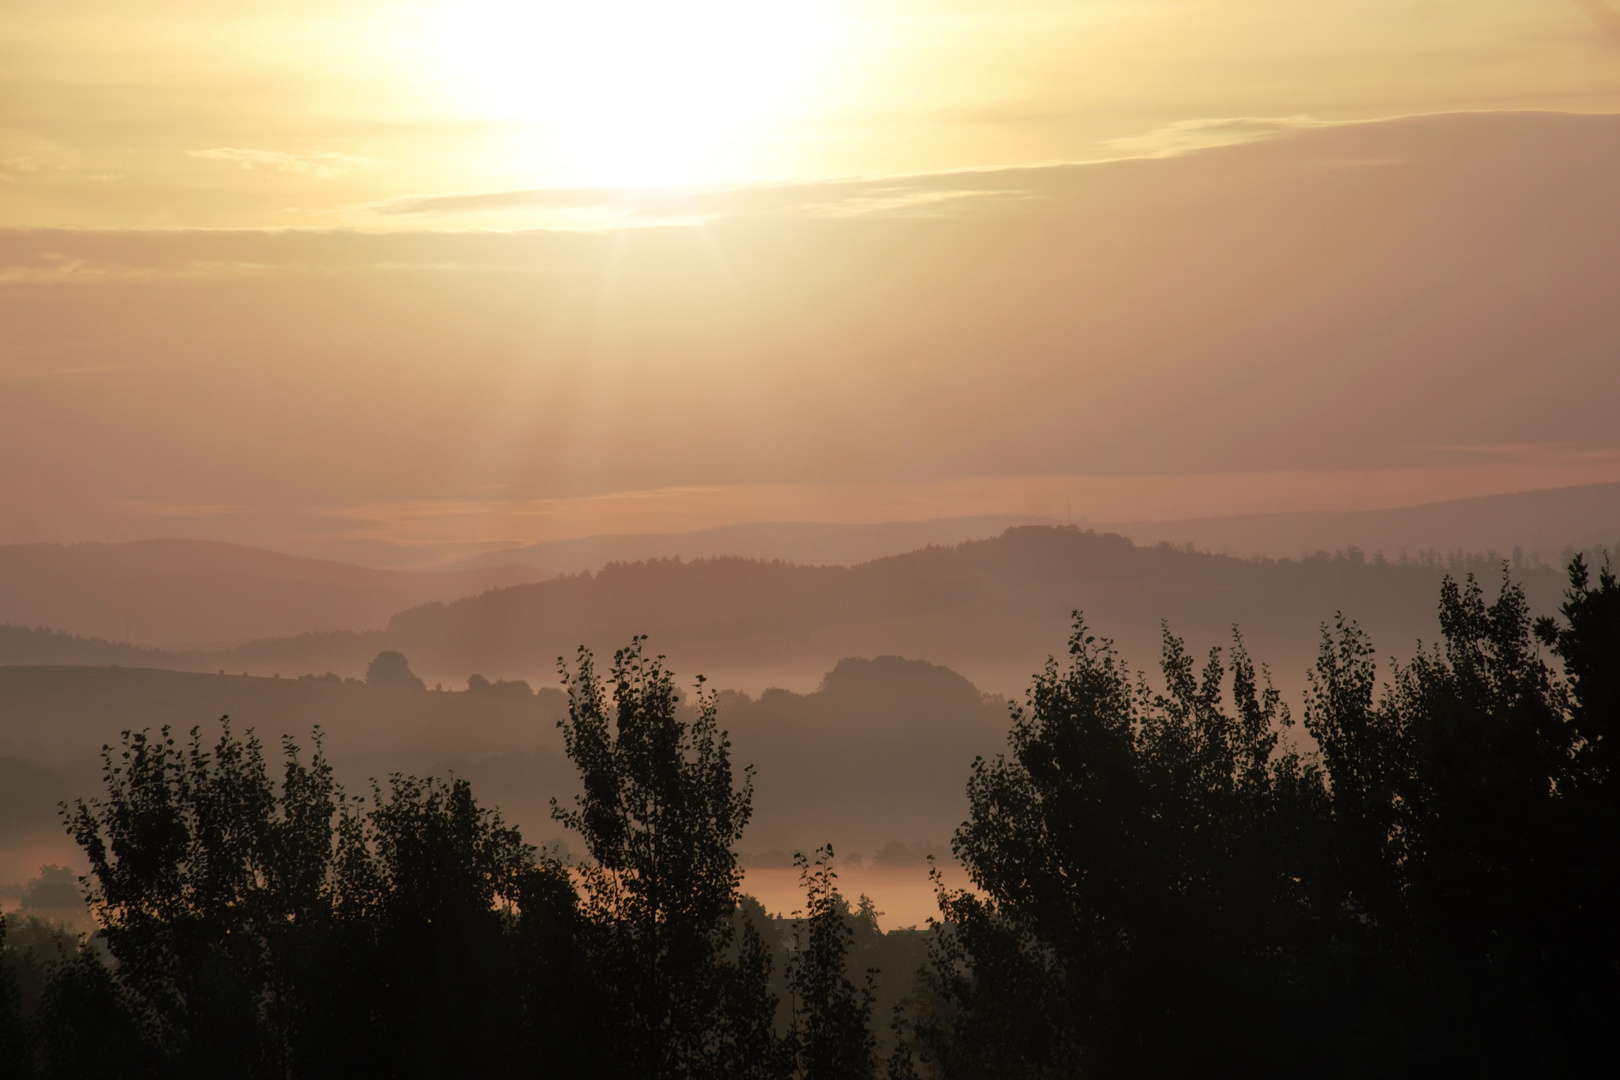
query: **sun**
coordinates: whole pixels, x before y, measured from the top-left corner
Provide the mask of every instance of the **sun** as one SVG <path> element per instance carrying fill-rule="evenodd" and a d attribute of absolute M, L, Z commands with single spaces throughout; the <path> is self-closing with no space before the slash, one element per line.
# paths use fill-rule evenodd
<path fill-rule="evenodd" d="M 430 44 L 468 112 L 480 119 L 514 121 L 532 128 L 554 180 L 572 185 L 659 186 L 718 181 L 741 145 L 790 113 L 826 69 L 836 31 L 830 0 L 596 0 L 589 1 L 451 0 L 436 11 Z"/>

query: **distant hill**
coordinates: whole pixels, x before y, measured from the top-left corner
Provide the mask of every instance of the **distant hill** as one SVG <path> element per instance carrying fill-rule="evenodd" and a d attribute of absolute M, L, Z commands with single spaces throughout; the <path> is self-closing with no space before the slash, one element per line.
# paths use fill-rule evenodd
<path fill-rule="evenodd" d="M 1046 519 L 997 515 L 869 524 L 849 524 L 814 522 L 762 522 L 737 524 L 684 533 L 584 537 L 553 541 L 482 555 L 458 565 L 469 567 L 521 564 L 564 573 L 594 572 L 611 563 L 675 557 L 686 561 L 727 556 L 810 565 L 853 565 L 931 545 L 953 545 L 964 541 L 990 538 L 1015 525 L 1051 523 Z"/>
<path fill-rule="evenodd" d="M 1358 546 L 1369 554 L 1380 550 L 1393 560 L 1403 548 L 1414 558 L 1422 551 L 1510 552 L 1516 547 L 1545 561 L 1557 561 L 1564 551 L 1620 545 L 1620 482 L 1512 493 L 1366 511 L 1278 513 L 1153 521 L 1115 521 L 1086 526 L 1123 535 L 1141 544 L 1192 544 L 1200 549 L 1241 556 L 1291 557 Z M 729 556 L 812 565 L 852 565 L 921 548 L 990 538 L 1015 525 L 1059 523 L 1038 517 L 984 516 L 873 524 L 809 522 L 755 522 L 684 533 L 586 537 L 549 542 L 482 555 L 458 565 L 469 568 L 513 563 L 566 573 L 594 572 L 609 563 L 668 558 L 690 560 Z"/>
<path fill-rule="evenodd" d="M 453 603 L 427 605 L 395 616 L 382 639 L 430 672 L 496 671 L 533 679 L 545 678 L 551 659 L 584 643 L 601 653 L 642 632 L 684 672 L 704 671 L 723 687 L 809 686 L 843 656 L 901 655 L 945 664 L 991 692 L 1017 693 L 1048 654 L 1064 650 L 1072 609 L 1082 609 L 1097 632 L 1116 638 L 1134 665 L 1150 665 L 1157 658 L 1161 619 L 1200 647 L 1228 642 L 1233 623 L 1241 625 L 1258 659 L 1270 662 L 1280 681 L 1297 688 L 1314 654 L 1318 626 L 1340 609 L 1364 622 L 1383 651 L 1409 654 L 1418 638 L 1435 639 L 1437 592 L 1447 568 L 1438 562 L 1381 563 L 1349 555 L 1291 560 L 1247 560 L 1162 546 L 1138 546 L 1123 537 L 1064 527 L 1013 528 L 997 538 L 911 552 L 852 567 L 803 567 L 735 559 L 614 564 L 598 574 L 491 592 Z M 1554 607 L 1564 584 L 1560 570 L 1525 566 L 1519 571 L 1540 611 Z M 236 652 L 249 669 L 275 654 L 268 642 Z M 1457 567 L 1482 571 L 1493 589 L 1499 568 L 1482 561 Z"/>
<path fill-rule="evenodd" d="M 1297 512 L 1146 521 L 1110 521 L 1083 526 L 1127 536 L 1140 544 L 1170 543 L 1241 556 L 1291 557 L 1358 546 L 1369 554 L 1380 550 L 1393 560 L 1403 548 L 1414 558 L 1422 551 L 1510 552 L 1516 547 L 1545 561 L 1556 561 L 1568 549 L 1583 550 L 1620 544 L 1620 482 L 1512 493 L 1365 511 Z M 1059 524 L 1048 519 L 1002 515 L 869 524 L 813 522 L 753 522 L 683 533 L 583 537 L 554 541 L 481 555 L 458 564 L 464 568 L 517 564 L 565 573 L 594 572 L 611 563 L 676 557 L 685 561 L 728 556 L 811 565 L 852 565 L 921 548 L 994 537 L 1010 527 L 1029 524 Z"/>
<path fill-rule="evenodd" d="M 1559 561 L 1566 551 L 1620 547 L 1620 482 L 1504 494 L 1369 511 L 1266 514 L 1151 522 L 1117 522 L 1097 527 L 1131 537 L 1139 543 L 1190 543 L 1201 549 L 1240 555 L 1295 556 L 1320 550 L 1333 551 L 1358 546 L 1370 554 L 1379 550 L 1394 559 L 1403 549 L 1415 557 L 1420 551 L 1510 552 L 1516 547 L 1545 561 Z"/>
<path fill-rule="evenodd" d="M 433 573 L 380 570 L 336 562 L 290 556 L 236 544 L 195 540 L 160 539 L 118 543 L 0 545 L 0 624 L 53 628 L 74 634 L 146 646 L 218 645 L 311 632 L 380 628 L 396 611 L 432 600 L 451 600 L 503 585 L 541 580 L 552 575 L 532 567 L 492 566 Z"/>
<path fill-rule="evenodd" d="M 1018 694 L 1047 655 L 1064 650 L 1072 609 L 1081 608 L 1097 632 L 1115 638 L 1129 661 L 1141 668 L 1155 663 L 1162 618 L 1199 649 L 1229 642 L 1232 624 L 1240 625 L 1257 660 L 1269 663 L 1281 687 L 1297 696 L 1314 653 L 1318 627 L 1341 609 L 1367 626 L 1383 654 L 1410 655 L 1416 640 L 1437 638 L 1436 595 L 1445 572 L 1480 571 L 1494 592 L 1500 566 L 1484 560 L 1383 562 L 1355 553 L 1274 560 L 1208 554 L 1066 527 L 1028 526 L 988 540 L 924 549 L 851 567 L 810 567 L 733 558 L 612 564 L 600 572 L 490 591 L 450 603 L 429 603 L 398 613 L 383 631 L 312 634 L 256 641 L 228 649 L 143 653 L 126 661 L 86 655 L 109 646 L 18 631 L 0 634 L 0 662 L 134 663 L 194 670 L 290 675 L 331 671 L 354 677 L 380 649 L 402 650 L 429 684 L 459 685 L 472 672 L 554 686 L 556 660 L 583 644 L 604 655 L 643 632 L 685 678 L 703 672 L 717 685 L 757 692 L 771 686 L 810 689 L 845 656 L 901 655 L 951 667 L 985 690 Z M 1525 564 L 1516 569 L 1538 613 L 1554 610 L 1564 587 L 1560 568 Z"/>
<path fill-rule="evenodd" d="M 1004 750 L 1009 720 L 1004 699 L 983 694 L 966 678 L 947 668 L 893 655 L 870 659 L 844 658 L 806 695 L 773 688 L 755 698 L 729 691 L 719 695 L 719 719 L 732 736 L 736 760 L 756 767 L 755 815 L 744 848 L 757 856 L 773 850 L 781 856 L 833 839 L 843 852 L 877 856 L 887 844 L 922 844 L 943 855 L 966 810 L 965 789 L 974 757 Z"/>
<path fill-rule="evenodd" d="M 458 600 L 496 588 L 541 582 L 559 573 L 595 573 L 609 564 L 671 559 L 689 562 L 727 557 L 810 566 L 852 566 L 933 546 L 994 538 L 1011 526 L 1046 523 L 1000 515 L 861 525 L 803 522 L 741 524 L 681 534 L 585 537 L 493 553 L 442 571 L 408 573 L 284 555 L 241 545 L 189 540 L 0 546 L 0 627 L 0 654 L 14 662 L 177 664 L 214 670 L 199 656 L 253 641 L 299 637 L 298 644 L 284 647 L 285 666 L 327 666 L 351 672 L 373 654 L 362 655 L 393 615 L 428 602 Z M 1620 546 L 1620 483 L 1516 493 L 1371 511 L 1273 514 L 1095 525 L 1146 546 L 1164 542 L 1239 556 L 1291 557 L 1357 548 L 1398 561 L 1399 553 L 1512 552 L 1516 547 L 1544 562 L 1560 562 L 1566 550 Z M 21 640 L 14 628 L 47 628 L 101 641 L 72 643 L 64 638 Z M 186 653 L 184 661 L 120 649 L 108 643 Z"/>

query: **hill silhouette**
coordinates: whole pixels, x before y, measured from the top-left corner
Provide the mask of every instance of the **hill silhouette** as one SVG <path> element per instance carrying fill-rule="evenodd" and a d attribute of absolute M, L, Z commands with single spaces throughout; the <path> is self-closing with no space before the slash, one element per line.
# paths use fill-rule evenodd
<path fill-rule="evenodd" d="M 1081 521 L 1082 527 L 1125 535 L 1138 544 L 1192 544 L 1201 549 L 1241 556 L 1294 557 L 1319 550 L 1334 551 L 1360 545 L 1365 551 L 1511 551 L 1516 547 L 1555 563 L 1567 549 L 1581 550 L 1620 543 L 1620 482 L 1532 490 L 1366 510 L 1262 513 L 1159 520 Z M 871 524 L 812 522 L 752 522 L 680 533 L 590 536 L 506 549 L 456 562 L 457 567 L 524 565 L 565 573 L 595 572 L 609 563 L 665 558 L 697 559 L 732 556 L 815 565 L 852 565 L 920 548 L 994 537 L 1010 526 L 1060 523 L 1046 519 L 985 516 Z"/>
<path fill-rule="evenodd" d="M 814 522 L 750 522 L 680 533 L 594 536 L 552 541 L 490 553 L 456 563 L 458 567 L 521 565 L 566 573 L 595 572 L 611 562 L 643 561 L 655 558 L 699 559 L 731 556 L 812 565 L 852 565 L 930 545 L 943 545 L 993 537 L 1013 525 L 1047 523 L 1044 519 L 995 515 L 865 524 Z"/>
<path fill-rule="evenodd" d="M 1098 527 L 1124 534 L 1139 543 L 1191 543 L 1200 548 L 1242 555 L 1287 556 L 1318 550 L 1339 550 L 1353 545 L 1387 552 L 1433 550 L 1443 551 L 1521 548 L 1549 562 L 1561 562 L 1565 551 L 1620 545 L 1620 482 L 1518 492 L 1374 510 L 1258 514 L 1161 521 L 1120 522 Z"/>
<path fill-rule="evenodd" d="M 139 645 L 215 645 L 315 631 L 356 630 L 380 626 L 396 611 L 427 601 L 453 599 L 501 585 L 540 580 L 550 574 L 532 567 L 492 566 L 437 572 L 382 570 L 331 561 L 291 556 L 237 544 L 201 540 L 157 539 L 120 543 L 29 544 L 0 546 L 0 623 L 45 628 Z"/>
<path fill-rule="evenodd" d="M 1161 619 L 1199 648 L 1227 642 L 1233 622 L 1241 626 L 1257 659 L 1268 663 L 1282 689 L 1297 698 L 1320 624 L 1339 610 L 1362 622 L 1386 651 L 1402 656 L 1439 633 L 1432 598 L 1445 572 L 1473 569 L 1494 580 L 1501 568 L 1495 558 L 1428 555 L 1402 563 L 1357 550 L 1292 559 L 1244 559 L 1163 545 L 1141 547 L 1122 537 L 1066 527 L 1026 526 L 988 540 L 924 549 L 851 567 L 815 567 L 733 558 L 612 563 L 601 571 L 486 592 L 450 603 L 432 602 L 397 613 L 382 631 L 322 633 L 256 641 L 228 649 L 143 653 L 127 662 L 103 645 L 13 630 L 0 637 L 0 662 L 138 663 L 180 669 L 289 675 L 328 671 L 358 678 L 380 650 L 400 651 L 429 684 L 459 685 L 473 672 L 549 686 L 558 660 L 583 644 L 604 655 L 637 633 L 646 633 L 683 676 L 704 673 L 716 685 L 756 693 L 770 686 L 810 689 L 845 656 L 899 655 L 944 664 L 989 692 L 1014 693 L 1064 640 L 1071 610 L 1081 608 L 1132 656 L 1157 656 Z M 1563 587 L 1558 571 L 1526 563 L 1516 569 L 1536 610 L 1552 611 Z"/>
<path fill-rule="evenodd" d="M 599 573 L 495 591 L 447 604 L 428 604 L 397 614 L 382 634 L 257 643 L 229 652 L 225 668 L 296 670 L 295 659 L 314 670 L 322 650 L 346 651 L 351 663 L 386 647 L 404 652 L 425 678 L 456 679 L 473 670 L 546 682 L 557 658 L 584 644 L 602 653 L 638 632 L 648 633 L 681 672 L 704 672 L 720 686 L 759 690 L 771 685 L 809 688 L 843 656 L 900 655 L 945 664 L 992 692 L 1015 692 L 1064 638 L 1071 610 L 1082 607 L 1133 656 L 1156 656 L 1161 619 L 1198 645 L 1223 643 L 1235 621 L 1285 685 L 1295 685 L 1311 659 L 1315 628 L 1339 609 L 1363 621 L 1387 648 L 1401 652 L 1439 632 L 1431 598 L 1447 568 L 1437 559 L 1393 563 L 1355 552 L 1290 560 L 1248 560 L 1163 546 L 1141 547 L 1122 537 L 1070 528 L 1033 526 L 1011 529 L 998 538 L 916 551 L 851 567 L 810 567 L 736 559 L 611 564 Z M 1543 611 L 1552 609 L 1562 584 L 1557 571 L 1524 567 L 1525 586 Z M 1494 577 L 1498 570 L 1482 558 L 1472 565 Z"/>

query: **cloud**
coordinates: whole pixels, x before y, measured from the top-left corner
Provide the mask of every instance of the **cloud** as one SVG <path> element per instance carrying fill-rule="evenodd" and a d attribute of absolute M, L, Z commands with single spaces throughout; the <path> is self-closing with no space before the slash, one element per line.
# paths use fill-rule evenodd
<path fill-rule="evenodd" d="M 205 277 L 237 276 L 272 269 L 263 264 L 240 261 L 194 259 L 171 261 L 144 259 L 129 261 L 99 257 L 94 254 L 71 255 L 60 251 L 42 251 L 18 257 L 0 243 L 0 286 L 25 285 L 82 284 L 194 280 Z"/>
<path fill-rule="evenodd" d="M 1182 121 L 1107 144 L 1111 154 L 1099 160 L 807 182 L 660 191 L 604 188 L 528 189 L 479 193 L 407 196 L 352 207 L 364 217 L 444 216 L 523 211 L 576 215 L 611 224 L 696 221 L 725 216 L 781 215 L 830 217 L 885 213 L 932 215 L 985 204 L 1039 198 L 1072 185 L 1083 170 L 1114 161 L 1175 156 L 1214 147 L 1248 143 L 1335 124 L 1304 115 L 1281 117 L 1229 117 Z"/>
<path fill-rule="evenodd" d="M 950 202 L 1019 196 L 1023 186 L 1013 178 L 1032 175 L 1033 169 L 1002 169 L 816 182 L 675 190 L 575 189 L 530 189 L 482 193 L 412 196 L 370 203 L 356 209 L 377 216 L 433 216 L 525 210 L 598 216 L 622 222 L 668 222 L 701 220 L 715 217 L 766 215 L 842 216 L 901 211 L 928 212 Z"/>
<path fill-rule="evenodd" d="M 382 159 L 324 151 L 302 154 L 242 148 L 223 147 L 210 149 L 187 151 L 187 156 L 206 160 L 234 163 L 245 169 L 263 167 L 278 172 L 330 179 L 356 172 L 386 169 L 391 163 Z"/>
<path fill-rule="evenodd" d="M 22 174 L 38 172 L 38 165 L 26 158 L 11 157 L 9 158 L 0 158 L 0 182 L 17 181 Z"/>
<path fill-rule="evenodd" d="M 1245 143 L 1276 137 L 1305 129 L 1330 126 L 1331 122 L 1304 115 L 1279 117 L 1234 117 L 1187 120 L 1168 124 L 1143 134 L 1111 140 L 1107 145 L 1112 149 L 1134 157 L 1166 157 L 1221 146 Z"/>

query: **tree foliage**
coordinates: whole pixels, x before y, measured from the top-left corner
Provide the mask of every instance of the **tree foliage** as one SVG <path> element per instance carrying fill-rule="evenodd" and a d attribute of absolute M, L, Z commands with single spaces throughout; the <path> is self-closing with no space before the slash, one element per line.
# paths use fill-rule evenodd
<path fill-rule="evenodd" d="M 859 989 L 848 979 L 848 956 L 856 935 L 847 904 L 837 891 L 831 844 L 816 851 L 814 864 L 801 853 L 796 859 L 806 897 L 805 917 L 795 928 L 786 981 L 793 999 L 793 1025 L 788 1037 L 798 1061 L 795 1076 L 808 1080 L 860 1080 L 873 1076 L 877 1041 L 870 1028 L 876 970 L 868 970 Z"/>
<path fill-rule="evenodd" d="M 1620 591 L 1606 570 L 1595 590 L 1577 559 L 1562 624 L 1531 619 L 1522 591 L 1506 577 L 1493 603 L 1474 579 L 1446 580 L 1440 595 L 1441 644 L 1391 668 L 1381 689 L 1371 641 L 1344 617 L 1323 635 L 1304 720 L 1317 749 L 1305 753 L 1281 741 L 1290 718 L 1236 639 L 1228 664 L 1213 650 L 1199 672 L 1181 642 L 1165 632 L 1160 692 L 1129 672 L 1077 615 L 1066 671 L 1051 661 L 1013 717 L 1009 753 L 976 763 L 968 791 L 970 815 L 953 844 L 975 888 L 939 891 L 942 911 L 914 1050 L 943 1076 L 1181 1075 L 1191 1072 L 1413 1075 L 1460 1067 L 1474 1075 L 1579 1074 L 1599 1067 L 1620 1014 L 1614 791 L 1606 758 L 1620 662 Z M 1562 679 L 1537 647 L 1537 633 L 1565 663 Z"/>
<path fill-rule="evenodd" d="M 592 860 L 580 868 L 582 906 L 597 984 L 615 1024 L 602 1067 L 626 1076 L 672 1078 L 773 1076 L 783 1069 L 783 1053 L 773 1030 L 776 1002 L 768 987 L 770 957 L 752 924 L 738 915 L 740 873 L 734 847 L 750 817 L 751 773 L 735 786 L 727 738 L 718 728 L 713 697 L 699 687 L 694 720 L 680 719 L 680 695 L 661 658 L 648 658 L 638 637 L 614 655 L 608 682 L 597 676 L 591 655 L 582 648 L 574 671 L 562 670 L 570 711 L 562 725 L 566 751 L 579 770 L 583 790 L 572 809 L 553 803 L 553 817 L 583 837 Z"/>
<path fill-rule="evenodd" d="M 952 844 L 977 889 L 939 891 L 945 921 L 931 974 L 934 990 L 949 1006 L 927 1031 L 946 1071 L 963 1075 L 1047 1076 L 1087 1071 L 1173 1072 L 1246 1056 L 1255 1046 L 1255 1026 L 1294 1006 L 1287 946 L 1311 918 L 1290 865 L 1296 807 L 1320 798 L 1320 777 L 1293 752 L 1273 755 L 1288 713 L 1235 639 L 1229 669 L 1214 649 L 1200 670 L 1180 640 L 1165 632 L 1162 693 L 1130 675 L 1107 642 L 1094 637 L 1077 614 L 1067 671 L 1051 661 L 1013 716 L 1009 754 L 976 762 L 968 790 L 970 817 Z"/>
<path fill-rule="evenodd" d="M 544 862 L 494 812 L 478 807 L 467 784 L 395 776 L 366 802 L 339 790 L 319 746 L 307 764 L 291 739 L 284 742 L 281 784 L 274 783 L 258 740 L 236 738 L 226 720 L 211 747 L 196 729 L 182 746 L 169 734 L 126 733 L 121 751 L 105 755 L 106 797 L 77 804 L 68 825 L 89 860 L 88 894 L 112 967 L 105 966 L 88 946 L 62 970 L 41 1009 L 40 1061 L 50 1075 L 82 1075 L 111 1030 L 127 1043 L 106 1075 L 242 1077 L 328 1076 L 358 1070 L 381 1076 L 424 1076 L 507 1067 L 531 1047 L 533 1031 L 555 1026 L 544 1016 L 531 1023 L 512 939 L 544 937 L 540 927 L 522 927 L 525 895 L 551 899 L 532 906 L 533 921 L 568 918 L 553 898 L 567 878 L 560 866 Z"/>

